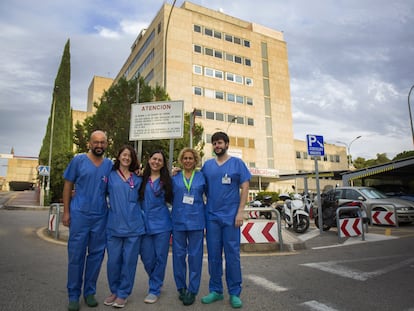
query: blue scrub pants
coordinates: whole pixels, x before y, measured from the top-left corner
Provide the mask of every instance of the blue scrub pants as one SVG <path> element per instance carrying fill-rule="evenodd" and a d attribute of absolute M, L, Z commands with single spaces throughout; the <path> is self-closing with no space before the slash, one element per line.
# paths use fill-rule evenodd
<path fill-rule="evenodd" d="M 203 252 L 204 230 L 193 230 L 191 231 L 173 231 L 173 272 L 177 290 L 185 289 L 194 294 L 198 294 L 201 279 L 203 256 Z M 186 261 L 188 255 L 188 288 L 186 284 L 187 275 L 187 265 Z"/>
<path fill-rule="evenodd" d="M 229 225 L 224 223 L 220 220 L 207 220 L 206 236 L 208 255 L 208 267 L 210 276 L 209 287 L 210 292 L 223 293 L 223 287 L 222 278 L 223 272 L 222 253 L 224 248 L 226 277 L 226 281 L 229 295 L 233 295 L 240 296 L 242 280 L 240 260 L 240 228 L 234 226 L 234 224 Z"/>
<path fill-rule="evenodd" d="M 108 256 L 107 265 L 107 275 L 109 286 L 111 293 L 122 299 L 126 299 L 131 294 L 134 284 L 135 277 L 141 241 L 141 236 L 119 237 L 108 235 L 107 244 L 107 252 Z"/>
<path fill-rule="evenodd" d="M 145 269 L 149 277 L 149 293 L 159 296 L 164 280 L 167 261 L 168 258 L 169 246 L 171 231 L 164 232 L 150 235 L 146 234 L 143 237 L 141 243 L 141 259 L 143 263 Z"/>
<path fill-rule="evenodd" d="M 68 280 L 67 285 L 69 301 L 78 301 L 82 290 L 82 282 L 84 279 L 83 288 L 83 296 L 96 295 L 96 285 L 104 255 L 106 243 L 106 237 L 105 233 L 107 218 L 107 214 L 101 215 L 92 215 L 76 211 L 71 211 L 71 221 L 69 231 L 68 248 Z"/>

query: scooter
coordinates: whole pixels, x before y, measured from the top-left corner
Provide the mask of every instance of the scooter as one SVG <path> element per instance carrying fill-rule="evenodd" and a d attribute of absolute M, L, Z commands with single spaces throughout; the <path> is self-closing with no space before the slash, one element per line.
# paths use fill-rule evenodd
<path fill-rule="evenodd" d="M 283 201 L 283 205 L 280 211 L 283 218 L 287 227 L 292 227 L 295 232 L 300 233 L 304 233 L 309 227 L 310 221 L 309 214 L 305 211 L 305 207 L 304 203 L 300 194 L 294 194 L 292 199 L 289 194 L 283 194 L 279 195 L 279 199 Z"/>
<path fill-rule="evenodd" d="M 262 201 L 256 200 L 251 202 L 249 205 L 252 208 L 260 208 L 271 207 L 272 202 L 271 204 L 272 197 L 270 196 L 264 196 Z M 263 216 L 267 219 L 271 219 L 272 217 L 272 213 L 270 212 L 264 211 L 260 211 L 259 215 L 261 216 L 259 217 Z"/>

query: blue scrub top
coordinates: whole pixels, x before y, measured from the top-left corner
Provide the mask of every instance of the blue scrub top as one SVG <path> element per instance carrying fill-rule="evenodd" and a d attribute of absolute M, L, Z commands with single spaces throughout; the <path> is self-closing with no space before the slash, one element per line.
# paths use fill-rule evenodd
<path fill-rule="evenodd" d="M 218 164 L 215 158 L 207 160 L 202 167 L 202 171 L 205 177 L 207 184 L 207 203 L 206 207 L 207 211 L 207 219 L 210 220 L 219 219 L 225 223 L 230 225 L 234 223 L 234 220 L 237 213 L 240 201 L 240 185 L 250 180 L 251 174 L 245 164 L 241 159 L 234 157 L 230 157 L 226 162 L 221 165 Z M 229 184 L 223 183 L 223 179 L 227 176 L 231 181 Z"/>
<path fill-rule="evenodd" d="M 146 234 L 152 235 L 164 232 L 171 231 L 172 229 L 171 215 L 166 202 L 165 201 L 165 192 L 162 187 L 160 191 L 154 191 L 154 189 L 160 189 L 160 177 L 153 183 L 154 188 L 151 185 L 148 181 L 145 188 L 144 199 L 141 203 L 142 209 L 144 213 L 144 218 L 146 229 Z"/>
<path fill-rule="evenodd" d="M 132 172 L 130 179 L 125 182 L 116 170 L 112 170 L 109 176 L 108 181 L 109 208 L 107 230 L 110 235 L 120 237 L 141 235 L 145 233 L 145 228 L 141 206 L 140 202 L 138 200 L 138 191 L 143 179 Z"/>
<path fill-rule="evenodd" d="M 85 154 L 79 154 L 73 158 L 64 172 L 63 177 L 67 180 L 74 183 L 75 187 L 75 194 L 72 198 L 70 204 L 70 209 L 79 211 L 85 213 L 96 215 L 103 215 L 107 213 L 107 207 L 106 196 L 108 177 L 112 169 L 113 164 L 111 160 L 105 158 L 98 168 Z"/>
<path fill-rule="evenodd" d="M 173 191 L 174 195 L 172 211 L 172 215 L 173 229 L 178 231 L 197 230 L 203 230 L 205 227 L 205 206 L 203 198 L 203 194 L 205 193 L 206 184 L 204 176 L 201 172 L 195 172 L 191 185 L 190 191 L 187 190 L 183 180 L 183 173 L 182 171 L 172 177 Z M 188 194 L 194 198 L 193 204 L 183 203 L 184 194 Z M 189 178 L 186 183 L 189 183 Z"/>

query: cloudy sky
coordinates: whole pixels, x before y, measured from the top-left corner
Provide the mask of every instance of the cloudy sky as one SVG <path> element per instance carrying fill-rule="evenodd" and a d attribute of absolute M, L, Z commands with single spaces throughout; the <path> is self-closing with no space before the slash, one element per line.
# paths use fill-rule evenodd
<path fill-rule="evenodd" d="M 283 31 L 288 48 L 292 106 L 295 138 L 305 140 L 307 134 L 322 135 L 327 143 L 343 142 L 348 145 L 357 136 L 363 136 L 352 143 L 351 153 L 353 157 L 376 158 L 376 153 L 385 153 L 391 158 L 402 151 L 413 150 L 413 144 L 408 111 L 408 94 L 414 82 L 414 2 L 405 0 L 293 0 L 289 1 L 273 0 L 202 1 L 193 0 L 193 2 L 244 20 L 258 23 L 277 30 Z M 66 41 L 71 40 L 71 104 L 74 109 L 86 111 L 87 89 L 94 75 L 115 77 L 129 54 L 130 47 L 140 30 L 148 25 L 164 2 L 157 0 L 38 0 L 3 0 L 0 5 L 0 153 L 9 153 L 13 146 L 17 156 L 38 156 L 50 112 L 53 86 Z M 4 175 L 5 161 L 0 159 L 0 175 Z M 178 0 L 175 5 L 180 7 L 183 1 Z M 411 98 L 414 103 L 414 90 Z"/>

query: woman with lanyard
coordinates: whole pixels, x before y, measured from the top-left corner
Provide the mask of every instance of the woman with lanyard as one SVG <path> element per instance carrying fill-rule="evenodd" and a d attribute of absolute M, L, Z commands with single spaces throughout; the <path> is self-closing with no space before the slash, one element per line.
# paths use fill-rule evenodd
<path fill-rule="evenodd" d="M 141 206 L 138 200 L 138 190 L 142 182 L 142 178 L 137 176 L 135 172 L 138 168 L 138 159 L 135 151 L 130 145 L 125 145 L 120 150 L 115 161 L 113 168 L 108 178 L 109 210 L 107 228 L 107 252 L 108 256 L 107 265 L 107 276 L 111 295 L 104 300 L 104 304 L 118 308 L 123 308 L 127 302 L 127 298 L 131 293 L 133 288 L 138 258 L 142 236 L 145 232 L 145 227 L 142 213 Z"/>
<path fill-rule="evenodd" d="M 145 269 L 149 277 L 149 291 L 144 300 L 145 303 L 154 303 L 158 300 L 164 280 L 169 249 L 169 245 L 172 227 L 170 211 L 167 204 L 172 204 L 172 192 L 171 179 L 167 165 L 166 158 L 162 151 L 156 151 L 151 154 L 143 172 L 143 180 L 139 192 L 139 196 L 142 201 L 142 208 L 144 212 L 144 218 L 146 229 L 146 233 L 143 238 L 141 245 L 141 258 Z"/>
<path fill-rule="evenodd" d="M 205 207 L 203 196 L 205 191 L 206 183 L 203 174 L 195 169 L 200 160 L 199 154 L 193 149 L 189 148 L 185 148 L 180 152 L 178 160 L 183 169 L 173 177 L 173 188 L 174 196 L 172 212 L 173 232 L 173 243 L 172 247 L 173 259 L 173 270 L 176 286 L 179 293 L 179 298 L 185 306 L 193 304 L 199 289 L 201 279 L 203 255 L 203 246 L 205 222 Z M 187 281 L 187 265 L 188 267 L 188 284 Z"/>

